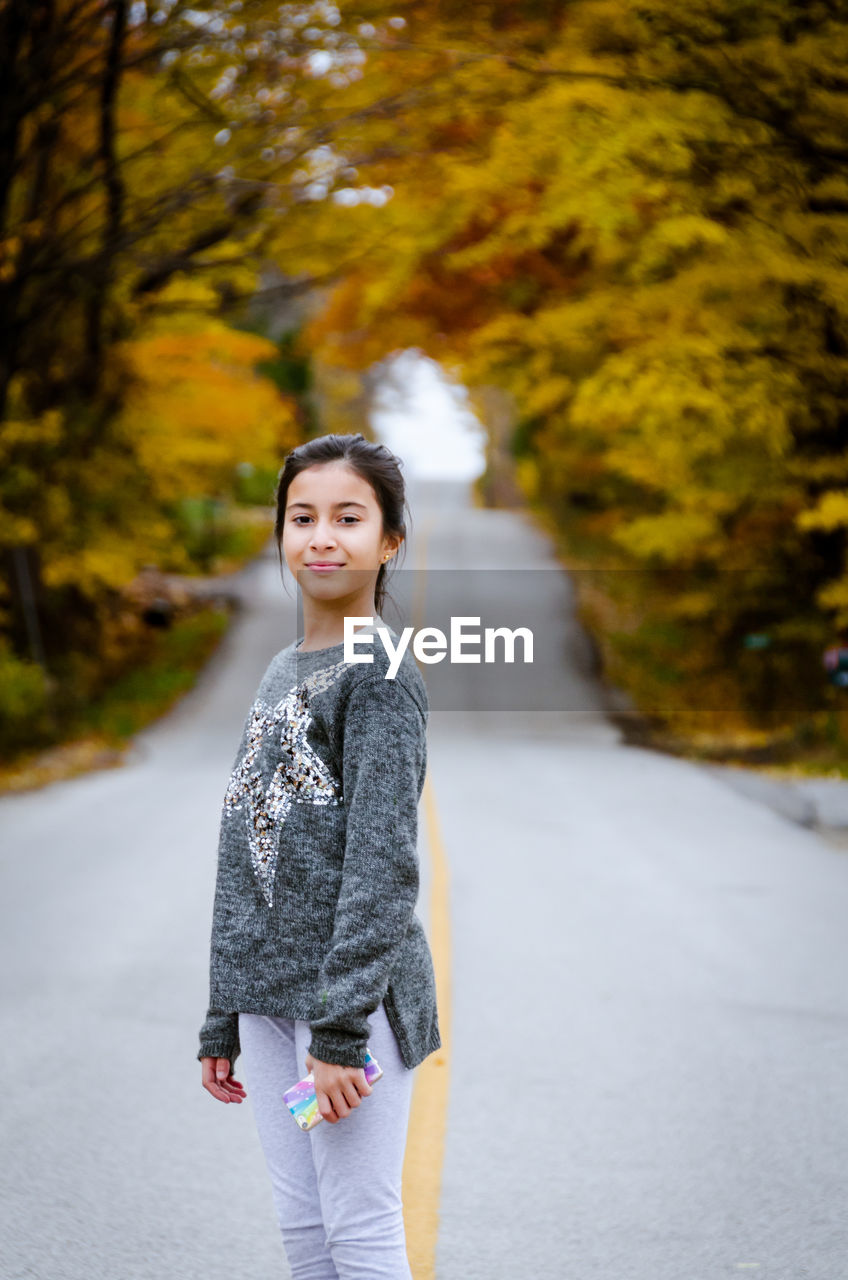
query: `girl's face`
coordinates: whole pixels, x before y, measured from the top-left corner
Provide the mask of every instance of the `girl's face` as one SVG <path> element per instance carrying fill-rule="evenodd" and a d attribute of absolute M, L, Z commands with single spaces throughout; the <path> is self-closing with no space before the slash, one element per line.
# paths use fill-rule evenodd
<path fill-rule="evenodd" d="M 373 601 L 373 586 L 384 556 L 397 549 L 397 540 L 383 536 L 382 513 L 371 485 L 341 460 L 311 466 L 298 474 L 290 484 L 287 495 L 282 543 L 285 561 L 304 593 L 317 599 L 334 600 L 370 589 Z M 320 564 L 334 566 L 319 569 Z"/>

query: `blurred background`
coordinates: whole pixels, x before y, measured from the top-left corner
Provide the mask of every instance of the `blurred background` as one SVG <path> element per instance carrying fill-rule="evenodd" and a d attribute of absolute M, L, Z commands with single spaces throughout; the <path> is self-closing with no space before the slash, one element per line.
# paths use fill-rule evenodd
<path fill-rule="evenodd" d="M 213 1105 L 194 1059 L 208 991 L 208 949 L 220 804 L 243 716 L 271 656 L 299 634 L 292 576 L 281 574 L 272 536 L 276 479 L 288 449 L 330 431 L 383 439 L 403 460 L 412 516 L 409 543 L 387 582 L 389 624 L 440 625 L 456 613 L 536 629 L 533 670 L 424 669 L 433 703 L 420 827 L 421 915 L 433 948 L 443 1046 L 418 1069 L 403 1182 L 408 1248 L 416 1280 L 703 1280 L 749 1273 L 772 1280 L 838 1280 L 846 1274 L 848 774 L 848 15 L 843 0 L 442 0 L 288 3 L 242 0 L 0 0 L 0 970 L 0 1060 L 5 1076 L 2 1276 L 15 1280 L 210 1280 L 286 1274 L 264 1165 L 248 1109 Z"/>
<path fill-rule="evenodd" d="M 317 433 L 358 430 L 387 439 L 416 474 L 463 477 L 477 506 L 527 510 L 574 575 L 581 621 L 592 635 L 604 675 L 629 695 L 629 734 L 683 753 L 845 772 L 848 693 L 848 203 L 844 18 L 831 3 L 548 3 L 284 4 L 247 0 L 2 0 L 0 15 L 0 738 L 5 788 L 29 785 L 37 756 L 72 741 L 77 761 L 105 757 L 190 685 L 228 623 L 227 594 L 197 591 L 198 580 L 233 573 L 269 539 L 274 482 L 286 449 Z"/>

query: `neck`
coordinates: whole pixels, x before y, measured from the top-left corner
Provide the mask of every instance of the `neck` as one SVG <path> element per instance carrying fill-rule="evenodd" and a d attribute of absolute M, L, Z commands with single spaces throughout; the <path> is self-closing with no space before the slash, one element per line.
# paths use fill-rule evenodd
<path fill-rule="evenodd" d="M 304 635 L 302 643 L 297 646 L 299 652 L 328 648 L 343 642 L 345 637 L 344 620 L 345 616 L 371 616 L 373 625 L 380 625 L 382 620 L 373 608 L 370 614 L 354 612 L 331 620 L 315 621 L 310 626 L 308 620 L 304 619 Z M 352 630 L 358 632 L 367 629 L 369 624 L 357 623 Z"/>

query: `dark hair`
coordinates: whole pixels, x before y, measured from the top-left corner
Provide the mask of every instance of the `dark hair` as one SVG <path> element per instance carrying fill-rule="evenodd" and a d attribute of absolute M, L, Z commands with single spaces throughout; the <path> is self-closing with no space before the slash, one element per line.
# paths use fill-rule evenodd
<path fill-rule="evenodd" d="M 314 465 L 341 460 L 371 485 L 382 514 L 382 534 L 401 538 L 404 551 L 407 530 L 403 508 L 410 512 L 405 496 L 405 483 L 401 471 L 402 461 L 383 444 L 368 441 L 362 433 L 350 434 L 328 434 L 306 441 L 289 452 L 279 473 L 275 495 L 276 513 L 274 532 L 281 568 L 283 562 L 282 543 L 288 490 L 294 478 L 301 472 Z M 387 565 L 395 562 L 394 556 L 391 561 L 380 564 L 375 585 L 375 611 L 382 616 Z"/>

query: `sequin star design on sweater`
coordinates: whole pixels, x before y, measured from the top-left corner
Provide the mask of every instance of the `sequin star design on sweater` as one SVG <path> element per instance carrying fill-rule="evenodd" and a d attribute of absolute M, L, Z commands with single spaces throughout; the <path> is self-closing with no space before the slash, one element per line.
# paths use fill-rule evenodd
<path fill-rule="evenodd" d="M 272 708 L 258 697 L 248 712 L 246 752 L 232 772 L 225 795 L 223 807 L 225 816 L 241 809 L 244 802 L 248 808 L 248 840 L 254 872 L 268 907 L 273 906 L 273 891 L 281 828 L 294 801 L 324 805 L 342 803 L 341 784 L 310 745 L 306 735 L 312 719 L 309 707 L 309 694 L 324 691 L 340 676 L 348 664 L 342 661 L 315 673 L 290 689 L 283 699 Z M 266 787 L 261 769 L 253 769 L 267 736 L 269 749 L 274 750 L 275 731 L 279 725 L 280 756 L 270 782 Z"/>

